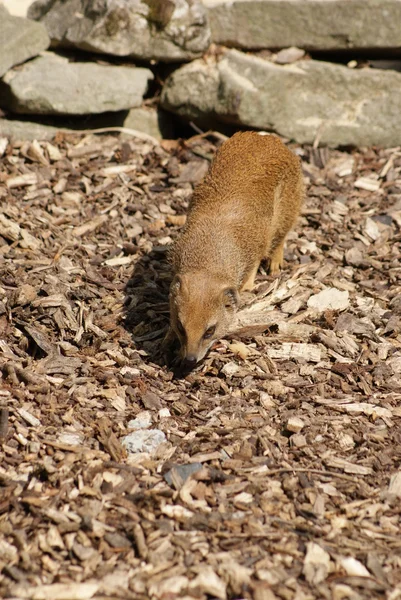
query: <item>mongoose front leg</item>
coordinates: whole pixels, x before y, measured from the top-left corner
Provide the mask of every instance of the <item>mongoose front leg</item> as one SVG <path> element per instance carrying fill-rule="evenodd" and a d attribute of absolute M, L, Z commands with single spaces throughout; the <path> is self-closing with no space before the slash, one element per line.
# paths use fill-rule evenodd
<path fill-rule="evenodd" d="M 254 285 L 254 281 L 259 267 L 259 263 L 257 263 L 253 269 L 251 271 L 246 279 L 244 284 L 241 287 L 241 291 L 249 291 L 253 289 Z"/>
<path fill-rule="evenodd" d="M 279 245 L 274 249 L 270 257 L 269 271 L 273 276 L 279 273 L 284 264 L 284 259 L 283 255 L 284 251 L 284 238 Z"/>

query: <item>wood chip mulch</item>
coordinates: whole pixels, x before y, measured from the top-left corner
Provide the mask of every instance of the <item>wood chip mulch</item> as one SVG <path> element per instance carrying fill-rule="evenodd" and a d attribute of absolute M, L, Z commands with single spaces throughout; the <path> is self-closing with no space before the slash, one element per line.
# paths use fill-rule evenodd
<path fill-rule="evenodd" d="M 244 304 L 231 336 L 215 345 L 199 369 L 179 378 L 165 364 L 160 345 L 168 323 L 167 298 L 170 274 L 165 251 L 185 221 L 185 213 L 194 184 L 202 178 L 221 137 L 214 134 L 158 144 L 133 138 L 58 135 L 52 143 L 1 143 L 0 188 L 0 597 L 19 599 L 160 599 L 351 600 L 401 597 L 401 148 L 343 151 L 291 146 L 302 157 L 309 193 L 302 217 L 287 243 L 285 268 L 278 279 L 260 271 L 254 292 L 242 295 Z M 143 452 L 128 455 L 124 437 L 135 432 L 138 421 L 149 434 L 157 432 L 159 443 Z"/>

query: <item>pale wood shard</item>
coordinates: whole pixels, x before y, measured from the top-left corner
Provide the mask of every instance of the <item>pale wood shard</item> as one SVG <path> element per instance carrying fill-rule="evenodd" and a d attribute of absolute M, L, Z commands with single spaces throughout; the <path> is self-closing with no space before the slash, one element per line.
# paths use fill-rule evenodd
<path fill-rule="evenodd" d="M 44 166 L 48 166 L 49 162 L 45 155 L 43 150 L 38 141 L 34 140 L 29 146 L 27 150 L 27 156 L 33 160 L 38 162 L 42 165 Z"/>
<path fill-rule="evenodd" d="M 372 467 L 365 467 L 361 465 L 354 464 L 348 460 L 338 457 L 330 457 L 325 460 L 326 464 L 331 467 L 338 468 L 342 470 L 346 473 L 353 473 L 361 475 L 368 475 L 372 473 Z"/>
<path fill-rule="evenodd" d="M 399 498 L 401 498 L 401 471 L 399 471 L 399 472 L 391 476 L 388 492 L 389 495 L 394 495 Z"/>
<path fill-rule="evenodd" d="M 88 223 L 79 226 L 74 228 L 72 233 L 76 237 L 81 237 L 89 233 L 94 231 L 103 225 L 108 219 L 107 215 L 100 215 Z"/>
<path fill-rule="evenodd" d="M 37 173 L 25 173 L 25 174 L 18 176 L 8 178 L 6 182 L 8 188 L 10 189 L 29 186 L 36 184 L 38 182 Z"/>
<path fill-rule="evenodd" d="M 166 251 L 184 223 L 194 183 L 223 139 L 211 131 L 188 140 L 157 143 L 135 137 L 60 134 L 51 142 L 0 141 L 0 469 L 0 597 L 105 600 L 240 598 L 250 600 L 346 598 L 377 600 L 398 593 L 401 392 L 401 253 L 398 242 L 401 223 L 401 154 L 399 149 L 369 149 L 347 152 L 290 145 L 302 158 L 309 191 L 302 216 L 286 243 L 284 268 L 278 277 L 270 277 L 262 264 L 254 290 L 241 296 L 241 306 L 228 339 L 216 341 L 200 366 L 184 377 L 166 366 L 161 342 L 168 328 L 168 291 L 171 277 Z M 129 433 L 143 430 L 156 438 L 158 447 L 129 456 L 122 442 Z M 369 190 L 353 184 L 367 177 Z M 318 309 L 308 306 L 318 296 Z M 333 291 L 340 304 L 330 303 Z"/>
<path fill-rule="evenodd" d="M 380 189 L 381 183 L 377 176 L 373 175 L 369 177 L 362 177 L 356 180 L 354 184 L 355 187 L 360 189 L 365 190 L 372 192 L 374 192 Z"/>
<path fill-rule="evenodd" d="M 310 296 L 307 302 L 308 307 L 319 312 L 323 312 L 327 310 L 345 310 L 349 305 L 349 294 L 347 290 L 343 291 L 338 290 L 335 288 L 327 288 L 317 294 Z"/>
<path fill-rule="evenodd" d="M 29 589 L 25 589 L 21 586 L 17 591 L 21 598 L 25 598 L 31 600 L 48 600 L 50 597 L 53 600 L 91 600 L 97 592 L 99 588 L 99 584 L 95 583 L 76 583 L 44 585 Z"/>
<path fill-rule="evenodd" d="M 303 569 L 303 573 L 307 581 L 311 584 L 316 585 L 324 581 L 327 577 L 329 573 L 331 565 L 330 556 L 321 546 L 312 542 L 308 542 L 307 549 Z"/>
<path fill-rule="evenodd" d="M 369 572 L 363 564 L 359 561 L 352 557 L 348 557 L 340 559 L 340 564 L 344 569 L 348 575 L 352 576 L 365 577 L 369 577 L 371 576 Z"/>
<path fill-rule="evenodd" d="M 320 346 L 312 344 L 294 343 L 282 343 L 279 347 L 269 348 L 267 351 L 270 358 L 279 359 L 285 359 L 304 360 L 308 362 L 314 362 L 319 363 L 322 359 L 322 349 Z"/>
<path fill-rule="evenodd" d="M 305 422 L 300 418 L 295 416 L 288 418 L 287 424 L 286 426 L 288 431 L 296 433 L 298 433 L 302 430 L 305 425 Z"/>

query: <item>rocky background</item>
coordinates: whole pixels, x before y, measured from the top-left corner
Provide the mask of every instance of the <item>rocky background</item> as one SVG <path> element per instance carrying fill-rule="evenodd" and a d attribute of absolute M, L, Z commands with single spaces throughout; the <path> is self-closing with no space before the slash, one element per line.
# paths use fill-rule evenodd
<path fill-rule="evenodd" d="M 401 3 L 397 0 L 238 0 L 232 3 L 221 0 L 134 0 L 123 3 L 117 0 L 88 1 L 84 0 L 39 0 L 31 4 L 8 1 L 1 7 L 0 38 L 3 44 L 0 59 L 0 109 L 4 112 L 0 121 L 0 133 L 26 139 L 52 137 L 58 129 L 86 129 L 120 127 L 142 131 L 154 137 L 173 137 L 187 133 L 184 123 L 191 123 L 193 128 L 212 128 L 230 132 L 230 127 L 244 127 L 272 131 L 297 142 L 334 146 L 397 145 L 401 137 L 400 113 L 401 77 L 397 55 L 401 46 Z M 5 5 L 13 12 L 28 8 L 28 19 L 9 14 Z"/>

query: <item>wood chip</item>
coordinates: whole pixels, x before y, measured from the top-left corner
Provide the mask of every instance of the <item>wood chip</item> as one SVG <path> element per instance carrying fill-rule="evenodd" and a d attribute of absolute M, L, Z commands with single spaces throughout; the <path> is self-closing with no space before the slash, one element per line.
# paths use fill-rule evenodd
<path fill-rule="evenodd" d="M 385 597 L 398 581 L 400 473 L 401 379 L 401 252 L 398 245 L 401 222 L 401 155 L 400 148 L 342 151 L 289 144 L 302 158 L 309 188 L 302 216 L 285 243 L 286 262 L 279 276 L 271 277 L 262 264 L 253 290 L 244 293 L 227 339 L 217 341 L 201 363 L 189 375 L 175 372 L 175 347 L 165 349 L 161 343 L 168 329 L 171 271 L 166 250 L 184 225 L 193 185 L 175 180 L 181 174 L 194 181 L 224 139 L 214 132 L 199 133 L 191 139 L 158 143 L 137 137 L 132 132 L 127 136 L 60 133 L 50 142 L 0 141 L 0 471 L 0 598 L 123 598 L 142 599 L 251 598 L 257 600 Z M 127 435 L 139 434 L 133 455 L 124 447 Z M 368 178 L 368 190 L 353 184 Z"/>

